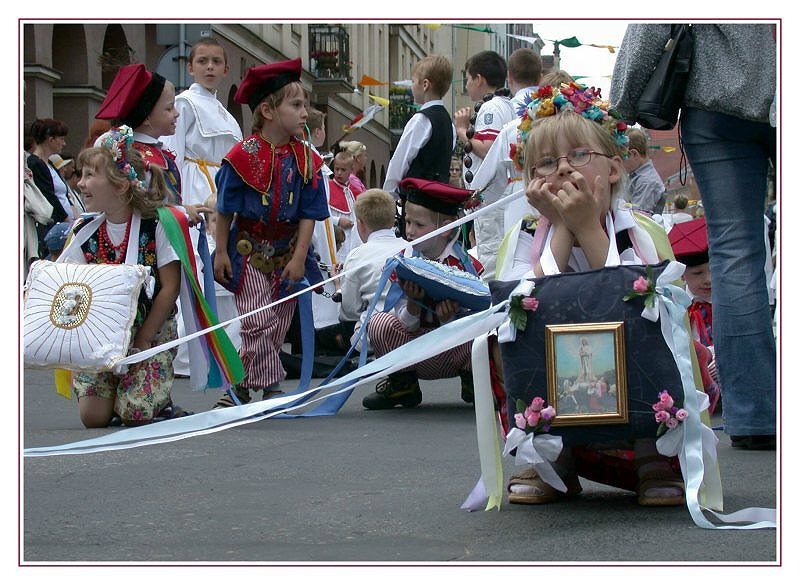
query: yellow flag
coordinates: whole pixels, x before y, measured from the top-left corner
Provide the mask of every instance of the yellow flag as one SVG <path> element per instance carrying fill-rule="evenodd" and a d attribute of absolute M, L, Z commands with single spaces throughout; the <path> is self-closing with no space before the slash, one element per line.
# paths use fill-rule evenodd
<path fill-rule="evenodd" d="M 382 97 L 373 95 L 368 93 L 368 97 L 378 104 L 384 107 L 388 107 L 390 103 L 389 99 L 387 98 Z"/>

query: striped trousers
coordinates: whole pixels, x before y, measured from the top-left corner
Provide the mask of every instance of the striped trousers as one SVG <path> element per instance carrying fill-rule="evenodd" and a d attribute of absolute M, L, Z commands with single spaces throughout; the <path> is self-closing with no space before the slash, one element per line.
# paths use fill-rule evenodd
<path fill-rule="evenodd" d="M 368 323 L 368 336 L 376 357 L 382 356 L 429 331 L 422 328 L 410 333 L 394 314 L 389 312 L 380 312 L 372 315 Z M 471 341 L 470 341 L 419 362 L 414 365 L 399 371 L 406 372 L 416 372 L 419 379 L 432 380 L 456 377 L 462 371 L 471 371 Z"/>
<path fill-rule="evenodd" d="M 280 360 L 279 354 L 292 319 L 296 303 L 294 299 L 241 319 L 241 347 L 239 352 L 246 374 L 240 386 L 259 390 L 285 379 L 286 373 Z M 249 265 L 245 269 L 241 288 L 235 296 L 235 300 L 238 313 L 242 315 L 271 303 L 277 295 L 279 272 L 265 274 Z"/>

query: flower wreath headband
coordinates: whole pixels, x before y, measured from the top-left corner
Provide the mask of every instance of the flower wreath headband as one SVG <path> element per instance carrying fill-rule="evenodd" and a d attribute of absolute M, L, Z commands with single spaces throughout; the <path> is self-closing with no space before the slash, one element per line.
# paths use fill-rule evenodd
<path fill-rule="evenodd" d="M 571 111 L 599 124 L 610 133 L 614 141 L 624 152 L 623 158 L 627 157 L 628 138 L 625 133 L 627 125 L 616 110 L 611 107 L 609 102 L 600 98 L 600 89 L 583 85 L 575 82 L 560 85 L 557 90 L 550 86 L 543 86 L 528 94 L 518 112 L 521 121 L 518 126 L 517 144 L 512 144 L 510 156 L 517 170 L 522 172 L 524 168 L 525 145 L 535 119 L 552 116 L 562 112 Z"/>
<path fill-rule="evenodd" d="M 127 150 L 133 147 L 134 138 L 133 131 L 129 126 L 121 125 L 122 126 L 112 128 L 97 138 L 94 144 L 95 147 L 104 148 L 110 153 L 113 160 L 119 170 L 129 181 L 134 186 L 146 191 L 146 184 L 144 180 L 140 179 L 137 173 L 128 160 L 127 155 Z M 149 164 L 145 162 L 145 169 Z"/>

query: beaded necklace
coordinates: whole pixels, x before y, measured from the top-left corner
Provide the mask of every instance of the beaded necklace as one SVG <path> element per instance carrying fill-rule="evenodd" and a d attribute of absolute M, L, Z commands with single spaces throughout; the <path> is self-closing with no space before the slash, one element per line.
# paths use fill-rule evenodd
<path fill-rule="evenodd" d="M 126 253 L 131 227 L 131 220 L 129 219 L 126 225 L 126 229 L 124 237 L 121 243 L 117 246 L 113 244 L 108 234 L 106 227 L 107 222 L 103 222 L 97 232 L 98 238 L 98 247 L 97 256 L 100 264 L 121 264 Z"/>

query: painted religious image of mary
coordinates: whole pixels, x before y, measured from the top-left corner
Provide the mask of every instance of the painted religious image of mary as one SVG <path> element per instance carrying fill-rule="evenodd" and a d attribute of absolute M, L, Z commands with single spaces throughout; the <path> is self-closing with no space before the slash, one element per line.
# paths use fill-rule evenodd
<path fill-rule="evenodd" d="M 562 415 L 570 415 L 612 413 L 617 411 L 616 386 L 614 382 L 617 378 L 615 352 L 614 335 L 610 332 L 587 333 L 583 332 L 578 334 L 561 333 L 555 337 L 555 352 L 556 380 L 558 392 L 557 412 Z"/>

